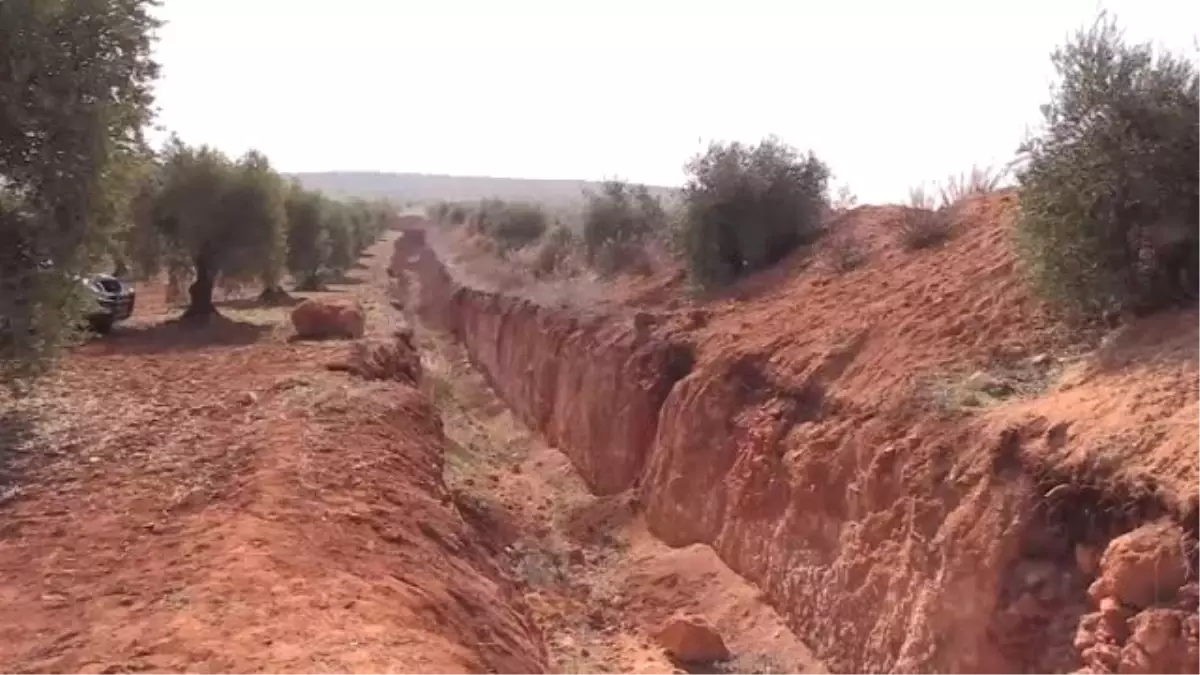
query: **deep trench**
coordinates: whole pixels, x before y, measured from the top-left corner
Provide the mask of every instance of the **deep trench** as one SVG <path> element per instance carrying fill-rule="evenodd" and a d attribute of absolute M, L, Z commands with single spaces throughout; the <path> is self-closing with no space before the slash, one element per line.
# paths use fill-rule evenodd
<path fill-rule="evenodd" d="M 1005 666 L 1027 672 L 1066 672 L 1079 666 L 1080 658 L 1072 643 L 1078 623 L 1091 610 L 1087 594 L 1090 578 L 1078 569 L 1075 553 L 1078 546 L 1102 547 L 1116 536 L 1158 519 L 1167 518 L 1182 524 L 1190 545 L 1188 579 L 1196 580 L 1197 511 L 1194 503 L 1182 507 L 1166 504 L 1153 485 L 1128 485 L 1101 467 L 1065 472 L 1054 464 L 1022 452 L 1020 438 L 1002 439 L 989 469 L 994 476 L 1031 492 L 1033 508 L 1019 535 L 1017 555 L 1000 575 L 995 612 L 988 621 L 988 632 L 1005 631 L 1009 634 L 991 640 Z M 696 363 L 695 349 L 685 341 L 666 344 L 665 357 L 658 360 L 650 398 L 655 429 L 649 436 L 652 443 L 662 419 L 663 405 L 675 387 L 692 373 Z M 820 410 L 823 394 L 821 387 L 811 385 L 793 390 L 786 387 L 781 396 L 791 403 L 784 412 L 791 424 L 810 420 Z M 467 289 L 456 284 L 421 236 L 416 262 L 432 265 L 441 282 L 459 289 L 439 299 L 451 305 L 462 302 Z M 746 386 L 749 398 L 761 397 L 766 389 L 777 389 L 753 363 L 740 363 L 731 372 Z M 438 315 L 433 323 L 458 342 L 465 341 L 467 329 L 449 308 L 429 308 L 429 298 L 409 300 Z M 1033 587 L 1040 607 L 1039 612 L 1021 614 L 1015 610 L 1031 593 L 1028 579 L 1053 569 L 1054 584 L 1042 581 Z M 495 374 L 468 349 L 467 358 L 502 400 L 505 390 Z M 648 449 L 640 450 L 632 481 L 611 492 L 640 491 Z M 410 288 L 419 287 L 421 270 L 406 265 Z M 792 618 L 787 608 L 767 591 L 766 597 L 785 618 Z M 548 427 L 544 419 L 526 420 L 536 434 Z M 857 671 L 862 662 L 832 661 L 831 666 L 853 666 Z M 502 314 L 499 335 L 507 335 L 502 322 L 513 320 L 513 315 Z"/>

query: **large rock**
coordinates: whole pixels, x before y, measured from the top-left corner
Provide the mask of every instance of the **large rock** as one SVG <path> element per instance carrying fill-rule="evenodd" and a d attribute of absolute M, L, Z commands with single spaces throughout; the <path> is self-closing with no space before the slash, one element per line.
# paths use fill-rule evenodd
<path fill-rule="evenodd" d="M 307 299 L 292 310 L 291 319 L 298 337 L 304 339 L 347 338 L 352 339 L 362 337 L 365 329 L 365 314 L 360 304 L 356 301 L 337 301 L 326 299 Z"/>
<path fill-rule="evenodd" d="M 1168 521 L 1164 521 L 1143 526 L 1116 538 L 1109 544 L 1100 561 L 1100 575 L 1089 589 L 1089 593 L 1097 603 L 1104 597 L 1114 597 L 1123 604 L 1139 609 L 1146 608 L 1158 602 L 1172 597 L 1187 579 L 1187 557 L 1183 545 L 1185 537 L 1181 527 Z"/>
<path fill-rule="evenodd" d="M 709 663 L 728 659 L 730 654 L 720 634 L 702 618 L 693 616 L 679 616 L 669 619 L 657 633 L 655 637 L 667 654 L 678 661 L 686 663 Z"/>

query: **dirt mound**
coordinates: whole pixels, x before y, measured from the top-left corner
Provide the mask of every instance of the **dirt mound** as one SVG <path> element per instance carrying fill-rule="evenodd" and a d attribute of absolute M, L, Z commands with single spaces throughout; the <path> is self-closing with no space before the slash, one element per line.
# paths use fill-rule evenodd
<path fill-rule="evenodd" d="M 365 329 L 365 316 L 362 306 L 356 301 L 309 298 L 297 305 L 291 312 L 291 320 L 297 337 L 303 339 L 347 338 L 351 339 L 363 337 Z"/>
<path fill-rule="evenodd" d="M 356 341 L 350 345 L 349 352 L 343 359 L 329 363 L 326 368 L 337 371 L 346 371 L 368 380 L 392 380 L 415 385 L 420 383 L 422 370 L 420 358 L 410 342 L 400 337 L 391 339 L 369 338 Z"/>
<path fill-rule="evenodd" d="M 24 412 L 36 418 L 21 447 L 5 447 L 5 478 L 20 478 L 4 495 L 0 549 L 0 664 L 15 672 L 262 672 L 539 672 L 545 668 L 546 650 L 519 594 L 454 505 L 442 479 L 444 439 L 436 413 L 416 388 L 394 381 L 363 381 L 319 368 L 344 348 L 340 344 L 291 342 L 270 328 L 287 323 L 286 309 L 228 311 L 233 321 L 185 341 L 173 338 L 182 328 L 161 329 L 162 315 L 148 316 L 142 306 L 127 330 L 76 351 Z M 231 339 L 213 332 L 252 323 L 265 329 Z"/>

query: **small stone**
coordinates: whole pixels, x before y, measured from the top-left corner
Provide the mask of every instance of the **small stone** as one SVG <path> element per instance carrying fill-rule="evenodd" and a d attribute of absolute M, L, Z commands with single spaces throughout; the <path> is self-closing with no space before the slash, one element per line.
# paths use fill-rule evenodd
<path fill-rule="evenodd" d="M 579 548 L 572 548 L 568 554 L 568 559 L 571 565 L 583 565 L 585 562 L 585 558 L 584 551 Z"/>
<path fill-rule="evenodd" d="M 1095 575 L 1099 568 L 1099 564 L 1101 556 L 1101 551 L 1096 547 L 1081 543 L 1076 543 L 1074 550 L 1076 563 L 1079 570 L 1090 577 Z"/>
<path fill-rule="evenodd" d="M 258 398 L 254 392 L 247 391 L 242 394 L 239 400 L 242 406 L 247 406 L 252 405 L 257 402 Z"/>

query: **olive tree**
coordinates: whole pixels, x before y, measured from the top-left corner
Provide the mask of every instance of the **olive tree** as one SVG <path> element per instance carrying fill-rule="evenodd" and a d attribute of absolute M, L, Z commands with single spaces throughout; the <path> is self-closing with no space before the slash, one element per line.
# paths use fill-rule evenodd
<path fill-rule="evenodd" d="M 638 252 L 650 236 L 665 232 L 668 215 L 659 200 L 651 194 L 645 185 L 632 185 L 616 179 L 603 182 L 599 193 L 587 193 L 583 216 L 583 244 L 588 263 L 605 272 L 611 272 L 638 258 Z"/>
<path fill-rule="evenodd" d="M 1155 55 L 1150 46 L 1126 44 L 1113 21 L 1102 15 L 1091 28 L 1080 32 L 1051 56 L 1059 78 L 1044 109 L 1044 131 L 1022 148 L 1026 165 L 1019 171 L 1020 213 L 1016 229 L 1020 253 L 1036 289 L 1071 315 L 1084 318 L 1110 311 L 1151 309 L 1180 299 L 1194 305 L 1200 268 L 1198 263 L 1200 119 L 1200 87 L 1195 67 L 1187 60 L 1168 54 Z"/>
<path fill-rule="evenodd" d="M 151 190 L 150 207 L 142 211 L 141 227 L 147 228 L 162 242 L 152 250 L 171 264 L 186 261 L 193 281 L 188 289 L 189 303 L 184 313 L 185 318 L 209 316 L 216 313 L 212 292 L 217 278 L 277 280 L 284 221 L 279 181 L 260 152 L 251 151 L 235 163 L 219 151 L 206 146 L 192 147 L 173 137 L 162 151 L 159 171 Z"/>
<path fill-rule="evenodd" d="M 322 197 L 317 193 L 306 190 L 297 183 L 293 183 L 287 193 L 285 204 L 287 219 L 287 249 L 286 266 L 296 281 L 299 290 L 318 290 L 321 283 L 321 272 L 328 255 L 328 237 L 322 225 Z"/>
<path fill-rule="evenodd" d="M 150 53 L 158 23 L 150 14 L 153 0 L 6 0 L 0 3 L 0 317 L 0 376 L 11 385 L 41 371 L 73 332 L 79 311 L 77 274 L 86 270 L 123 214 L 124 203 L 134 191 L 113 188 L 125 185 L 120 162 L 138 155 L 144 146 L 142 130 L 152 117 L 152 83 L 159 69 Z"/>
<path fill-rule="evenodd" d="M 812 241 L 820 234 L 829 172 L 828 167 L 811 153 L 804 155 L 774 138 L 768 138 L 753 147 L 740 143 L 714 144 L 687 165 L 689 177 L 682 194 L 682 219 L 675 237 L 692 277 L 700 286 L 719 286 L 775 263 L 798 246 Z"/>

